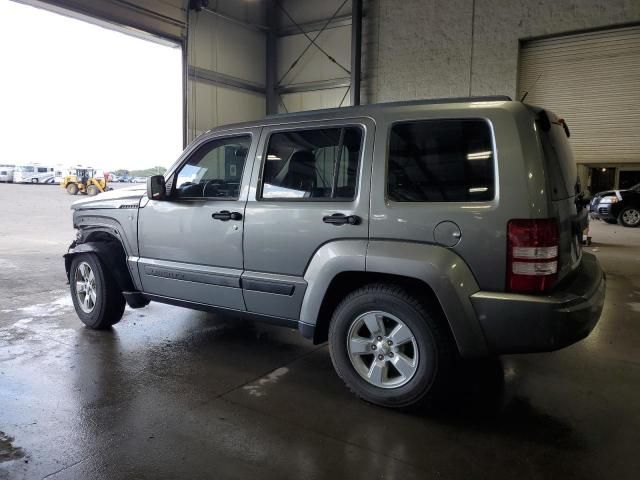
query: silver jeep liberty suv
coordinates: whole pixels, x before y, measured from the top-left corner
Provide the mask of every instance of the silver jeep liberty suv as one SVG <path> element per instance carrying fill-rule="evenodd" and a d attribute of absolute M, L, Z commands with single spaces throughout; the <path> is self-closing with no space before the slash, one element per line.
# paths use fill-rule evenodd
<path fill-rule="evenodd" d="M 126 305 L 138 309 L 154 301 L 210 311 L 231 312 L 292 327 L 316 343 L 328 341 L 334 368 L 350 389 L 369 402 L 390 407 L 408 407 L 428 402 L 441 392 L 455 360 L 509 353 L 552 351 L 587 337 L 600 316 L 605 296 L 605 277 L 595 256 L 581 252 L 580 240 L 587 216 L 570 147 L 566 123 L 549 112 L 501 96 L 383 104 L 280 115 L 253 122 L 216 128 L 195 140 L 164 176 L 150 177 L 146 189 L 123 189 L 76 202 L 72 208 L 77 237 L 64 259 L 77 316 L 90 328 L 107 329 L 119 321 Z"/>

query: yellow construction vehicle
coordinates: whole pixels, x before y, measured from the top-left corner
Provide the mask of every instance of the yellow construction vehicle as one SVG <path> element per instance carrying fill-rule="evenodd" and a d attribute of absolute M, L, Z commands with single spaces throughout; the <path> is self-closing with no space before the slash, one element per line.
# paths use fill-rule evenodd
<path fill-rule="evenodd" d="M 107 187 L 108 182 L 106 178 L 95 178 L 95 169 L 91 168 L 75 168 L 75 174 L 66 175 L 60 185 L 64 189 L 71 195 L 75 195 L 79 193 L 86 194 L 90 196 L 94 196 L 100 193 L 111 189 Z"/>

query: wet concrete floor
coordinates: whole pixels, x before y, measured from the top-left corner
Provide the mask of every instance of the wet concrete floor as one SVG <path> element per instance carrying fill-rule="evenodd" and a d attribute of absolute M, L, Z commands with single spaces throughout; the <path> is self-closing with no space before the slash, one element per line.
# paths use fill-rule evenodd
<path fill-rule="evenodd" d="M 0 185 L 0 296 L 0 479 L 108 479 L 343 478 L 387 479 L 392 478 L 637 479 L 640 467 L 640 230 L 592 223 L 593 247 L 608 274 L 607 300 L 602 319 L 588 340 L 554 353 L 502 357 L 499 361 L 469 362 L 448 407 L 408 415 L 372 406 L 353 397 L 333 372 L 326 345 L 312 346 L 295 331 L 156 304 L 141 310 L 127 310 L 124 319 L 109 332 L 95 332 L 84 328 L 76 317 L 66 287 L 61 256 L 73 236 L 68 206 L 72 200 L 56 187 Z"/>

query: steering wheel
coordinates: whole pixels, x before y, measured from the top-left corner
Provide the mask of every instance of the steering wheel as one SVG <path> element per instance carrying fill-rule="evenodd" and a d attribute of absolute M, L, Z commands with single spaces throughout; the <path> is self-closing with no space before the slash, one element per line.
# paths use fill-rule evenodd
<path fill-rule="evenodd" d="M 206 195 L 207 188 L 211 185 L 224 185 L 225 181 L 221 179 L 211 179 L 213 180 L 209 180 L 204 183 L 203 192 L 203 197 L 208 197 L 208 195 Z"/>

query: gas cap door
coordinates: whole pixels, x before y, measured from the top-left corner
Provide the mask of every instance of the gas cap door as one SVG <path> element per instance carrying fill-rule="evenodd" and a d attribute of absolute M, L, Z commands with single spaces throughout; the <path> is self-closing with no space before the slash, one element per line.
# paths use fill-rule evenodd
<path fill-rule="evenodd" d="M 447 247 L 454 247 L 460 242 L 461 236 L 461 230 L 456 223 L 449 221 L 443 221 L 436 225 L 433 233 L 435 242 Z"/>

